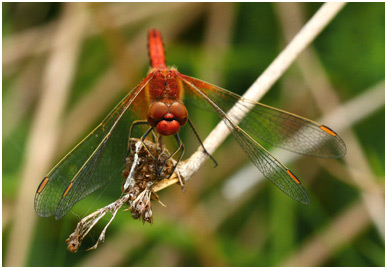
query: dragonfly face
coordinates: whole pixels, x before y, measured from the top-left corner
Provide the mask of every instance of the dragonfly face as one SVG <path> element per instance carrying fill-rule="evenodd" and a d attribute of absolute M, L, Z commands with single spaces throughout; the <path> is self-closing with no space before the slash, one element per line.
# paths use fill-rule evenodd
<path fill-rule="evenodd" d="M 299 116 L 259 103 L 242 98 L 236 94 L 206 82 L 181 74 L 175 69 L 166 67 L 161 35 L 158 30 L 150 29 L 148 36 L 148 48 L 152 69 L 139 85 L 128 94 L 107 116 L 97 127 L 70 152 L 44 177 L 37 190 L 35 197 L 35 209 L 38 215 L 45 217 L 54 215 L 58 219 L 65 215 L 75 203 L 113 179 L 115 175 L 119 175 L 124 163 L 128 148 L 128 141 L 131 137 L 133 126 L 143 124 L 150 126 L 147 132 L 141 137 L 142 141 L 153 130 L 164 136 L 173 135 L 177 140 L 179 147 L 169 158 L 180 151 L 177 164 L 185 151 L 178 135 L 179 129 L 187 123 L 192 127 L 192 123 L 189 119 L 187 110 L 182 101 L 184 94 L 184 100 L 190 99 L 200 107 L 216 112 L 231 131 L 235 139 L 261 173 L 286 194 L 304 204 L 309 204 L 309 198 L 299 179 L 285 166 L 257 142 L 261 140 L 273 145 L 301 154 L 326 158 L 338 158 L 346 154 L 346 146 L 342 139 L 330 128 Z M 144 109 L 141 120 L 133 122 L 130 118 L 134 111 Z M 230 117 L 227 113 L 231 108 L 235 111 L 250 111 L 246 117 L 240 119 L 238 112 Z M 201 140 L 194 129 L 196 137 Z"/>
<path fill-rule="evenodd" d="M 161 100 L 153 103 L 150 107 L 148 113 L 148 122 L 151 127 L 155 127 L 156 131 L 163 136 L 167 136 L 177 134 L 181 126 L 185 125 L 188 119 L 188 113 L 186 107 L 182 103 L 178 101 L 173 101 L 171 104 L 171 100 Z"/>

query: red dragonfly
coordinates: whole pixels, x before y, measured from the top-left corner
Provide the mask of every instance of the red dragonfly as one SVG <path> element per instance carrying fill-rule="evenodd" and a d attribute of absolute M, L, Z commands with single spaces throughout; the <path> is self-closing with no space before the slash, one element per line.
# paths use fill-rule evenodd
<path fill-rule="evenodd" d="M 148 129 L 142 136 L 142 140 L 153 131 L 162 136 L 174 136 L 178 144 L 178 148 L 171 156 L 180 150 L 179 161 L 184 153 L 184 146 L 179 137 L 179 130 L 187 123 L 193 127 L 182 99 L 190 99 L 200 106 L 216 111 L 229 128 L 239 144 L 257 168 L 267 178 L 285 193 L 297 201 L 306 204 L 310 203 L 309 197 L 298 178 L 255 140 L 261 140 L 273 145 L 301 154 L 327 158 L 338 158 L 346 154 L 346 146 L 342 139 L 330 128 L 299 116 L 259 103 L 242 98 L 238 95 L 209 83 L 181 74 L 174 68 L 166 66 L 163 44 L 160 32 L 152 28 L 148 34 L 148 47 L 151 65 L 151 69 L 148 74 L 106 117 L 96 128 L 62 159 L 43 179 L 37 189 L 34 203 L 37 214 L 43 217 L 55 216 L 59 220 L 80 200 L 120 175 L 128 149 L 128 142 L 135 125 L 148 125 Z M 237 124 L 226 114 L 235 104 L 239 110 L 245 111 L 251 108 L 250 113 Z M 133 121 L 135 117 L 142 120 Z M 159 166 L 160 171 L 164 168 Z"/>

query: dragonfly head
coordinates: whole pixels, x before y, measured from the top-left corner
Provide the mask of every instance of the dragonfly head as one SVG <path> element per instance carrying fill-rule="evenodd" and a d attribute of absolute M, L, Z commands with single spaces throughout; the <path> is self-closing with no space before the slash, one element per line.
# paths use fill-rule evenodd
<path fill-rule="evenodd" d="M 188 113 L 186 108 L 184 104 L 178 101 L 174 101 L 170 103 L 161 101 L 155 101 L 150 107 L 148 111 L 148 115 L 147 119 L 149 124 L 153 127 L 155 127 L 158 133 L 164 136 L 174 135 L 179 131 L 180 127 L 184 126 L 188 120 Z"/>

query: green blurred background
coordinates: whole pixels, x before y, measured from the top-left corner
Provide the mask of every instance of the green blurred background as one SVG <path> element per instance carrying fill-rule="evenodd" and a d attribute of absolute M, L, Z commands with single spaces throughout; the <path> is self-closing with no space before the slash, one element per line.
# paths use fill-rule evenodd
<path fill-rule="evenodd" d="M 251 163 L 231 137 L 213 155 L 220 164 L 216 169 L 209 160 L 187 183 L 185 193 L 176 185 L 160 192 L 161 201 L 168 207 L 154 204 L 154 223 L 150 225 L 131 218 L 130 213 L 121 211 L 108 229 L 105 242 L 95 251 L 83 251 L 94 243 L 107 220 L 101 222 L 95 231 L 88 234 L 78 254 L 67 253 L 65 240 L 82 217 L 116 200 L 120 194 L 121 182 L 115 182 L 82 200 L 60 221 L 36 217 L 33 207 L 34 193 L 40 181 L 53 165 L 103 119 L 119 100 L 145 76 L 148 69 L 146 35 L 148 28 L 157 27 L 163 33 L 168 65 L 176 66 L 181 73 L 202 79 L 240 94 L 244 93 L 306 22 L 321 7 L 320 3 L 39 3 L 2 3 L 3 52 L 2 95 L 3 166 L 2 175 L 3 265 L 8 266 L 385 266 L 385 211 L 384 204 L 385 122 L 384 115 L 385 3 L 349 3 L 342 10 L 265 96 L 261 102 L 316 120 L 327 119 L 322 122 L 337 130 L 348 146 L 347 156 L 339 160 L 317 159 L 273 150 L 276 157 L 292 169 L 302 181 L 311 198 L 310 206 L 301 205 L 289 198 L 267 180 L 262 181 L 258 170 L 251 169 Z M 189 112 L 203 140 L 219 120 L 217 116 L 192 108 Z M 186 159 L 199 145 L 190 131 L 182 130 L 182 138 L 188 149 Z"/>

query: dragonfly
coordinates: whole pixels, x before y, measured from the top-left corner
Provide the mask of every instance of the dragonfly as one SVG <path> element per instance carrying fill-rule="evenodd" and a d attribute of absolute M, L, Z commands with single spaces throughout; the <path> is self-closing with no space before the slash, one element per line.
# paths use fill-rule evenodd
<path fill-rule="evenodd" d="M 133 130 L 142 125 L 148 128 L 141 137 L 142 142 L 151 132 L 160 136 L 170 136 L 176 139 L 178 146 L 170 157 L 180 152 L 176 166 L 184 154 L 184 146 L 179 136 L 180 129 L 188 124 L 195 130 L 193 124 L 189 118 L 187 109 L 183 102 L 189 100 L 203 109 L 215 111 L 227 126 L 240 146 L 260 172 L 283 192 L 295 200 L 303 204 L 309 204 L 310 200 L 300 180 L 291 171 L 264 148 L 259 141 L 300 154 L 325 158 L 340 158 L 346 154 L 346 145 L 336 132 L 326 126 L 285 111 L 243 98 L 234 93 L 204 81 L 179 73 L 176 68 L 166 66 L 164 49 L 160 31 L 152 28 L 148 33 L 148 50 L 151 68 L 146 77 L 124 98 L 113 109 L 97 127 L 56 164 L 53 169 L 43 178 L 36 191 L 34 203 L 35 210 L 39 216 L 46 217 L 53 216 L 57 219 L 62 218 L 80 200 L 117 177 L 128 153 L 129 143 Z M 245 118 L 227 114 L 231 110 L 249 112 Z M 163 168 L 162 163 L 158 168 L 159 173 Z M 199 138 L 205 152 L 211 157 L 205 149 Z"/>

